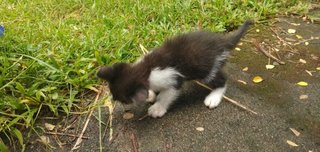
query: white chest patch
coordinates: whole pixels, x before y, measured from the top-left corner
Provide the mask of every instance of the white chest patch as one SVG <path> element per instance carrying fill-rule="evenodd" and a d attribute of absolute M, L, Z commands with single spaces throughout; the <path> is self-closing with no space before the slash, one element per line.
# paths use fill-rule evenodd
<path fill-rule="evenodd" d="M 151 90 L 156 91 L 160 91 L 164 89 L 168 89 L 168 88 L 172 87 L 177 84 L 177 79 L 176 81 L 177 76 L 184 76 L 181 74 L 173 68 L 171 67 L 170 67 L 162 69 L 158 68 L 153 69 L 149 77 L 149 81 Z"/>

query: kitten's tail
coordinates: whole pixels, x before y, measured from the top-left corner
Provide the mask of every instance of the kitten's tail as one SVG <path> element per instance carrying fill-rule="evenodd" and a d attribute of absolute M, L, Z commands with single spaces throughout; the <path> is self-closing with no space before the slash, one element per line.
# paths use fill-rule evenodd
<path fill-rule="evenodd" d="M 249 26 L 253 24 L 254 22 L 252 20 L 248 20 L 244 22 L 244 24 L 235 31 L 230 33 L 229 35 L 228 33 L 226 37 L 227 41 L 227 46 L 225 46 L 229 49 L 233 49 L 237 44 L 240 40 L 246 33 L 249 28 Z"/>

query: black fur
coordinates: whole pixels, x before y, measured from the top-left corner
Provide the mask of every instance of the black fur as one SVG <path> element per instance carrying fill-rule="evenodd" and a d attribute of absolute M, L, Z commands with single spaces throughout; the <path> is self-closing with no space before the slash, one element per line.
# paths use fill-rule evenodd
<path fill-rule="evenodd" d="M 187 80 L 203 80 L 209 75 L 213 67 L 217 66 L 216 60 L 223 52 L 227 52 L 233 49 L 243 36 L 252 22 L 251 21 L 247 21 L 236 31 L 225 35 L 217 33 L 202 31 L 198 31 L 180 35 L 176 37 L 169 39 L 159 48 L 155 48 L 152 52 L 145 56 L 143 60 L 136 64 L 118 63 L 108 67 L 103 67 L 99 70 L 98 75 L 99 77 L 108 81 L 110 89 L 114 99 L 126 103 L 130 103 L 134 100 L 142 100 L 148 96 L 149 83 L 148 80 L 150 74 L 153 68 L 163 68 L 172 67 L 185 77 L 177 76 L 177 82 L 176 89 L 180 88 L 183 82 Z M 224 86 L 225 80 L 226 80 L 222 73 L 218 71 L 215 78 L 210 82 L 205 82 L 214 88 Z M 220 69 L 224 62 L 223 60 L 222 62 L 218 68 Z"/>

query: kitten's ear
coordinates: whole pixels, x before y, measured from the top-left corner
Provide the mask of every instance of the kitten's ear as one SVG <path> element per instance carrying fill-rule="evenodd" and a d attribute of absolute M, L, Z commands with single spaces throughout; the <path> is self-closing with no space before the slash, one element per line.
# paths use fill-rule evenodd
<path fill-rule="evenodd" d="M 133 101 L 138 102 L 145 102 L 147 100 L 148 96 L 148 90 L 143 88 L 137 90 L 132 98 Z"/>
<path fill-rule="evenodd" d="M 100 68 L 97 74 L 98 77 L 105 80 L 109 81 L 109 82 L 114 80 L 118 75 L 119 73 L 126 65 L 125 63 L 117 63 L 111 66 L 104 66 Z"/>

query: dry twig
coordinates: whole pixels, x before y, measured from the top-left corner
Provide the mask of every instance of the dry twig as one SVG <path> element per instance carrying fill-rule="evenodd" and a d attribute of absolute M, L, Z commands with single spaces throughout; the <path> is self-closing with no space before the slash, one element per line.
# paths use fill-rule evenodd
<path fill-rule="evenodd" d="M 83 135 L 86 130 L 92 115 L 94 110 L 94 108 L 92 108 L 89 113 L 86 121 L 82 130 L 82 131 L 79 136 L 75 144 L 71 150 L 72 151 L 73 151 L 79 148 L 82 141 Z M 103 87 L 101 86 L 98 92 L 97 93 L 97 94 L 94 101 L 94 105 L 96 105 L 101 93 L 103 92 L 102 89 L 103 91 Z"/>
<path fill-rule="evenodd" d="M 237 106 L 245 110 L 257 115 L 258 113 L 248 108 L 236 101 L 228 97 L 224 96 L 223 97 L 223 98 Z M 213 89 L 206 85 L 198 81 L 193 81 L 195 82 L 199 85 L 207 89 L 212 91 Z"/>
<path fill-rule="evenodd" d="M 54 135 L 65 136 L 74 137 L 81 137 L 79 135 L 70 134 L 66 133 L 52 132 L 44 132 L 45 134 Z M 81 138 L 85 139 L 89 139 L 89 137 L 83 136 Z"/>
<path fill-rule="evenodd" d="M 132 143 L 133 149 L 134 152 L 138 152 L 139 150 L 139 146 L 137 142 L 137 138 L 135 134 L 133 132 L 130 137 Z"/>
<path fill-rule="evenodd" d="M 250 42 L 260 51 L 265 55 L 270 58 L 279 63 L 279 64 L 283 64 L 282 65 L 286 63 L 283 61 L 282 61 L 276 57 L 269 53 L 265 50 L 263 50 L 265 49 L 261 47 L 258 43 L 259 42 L 254 41 Z"/>

